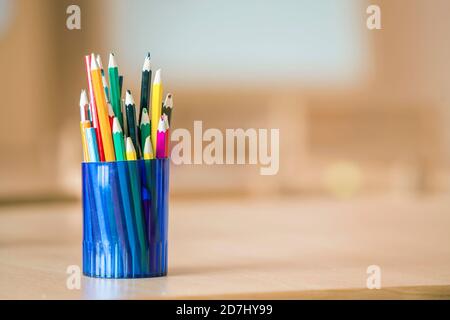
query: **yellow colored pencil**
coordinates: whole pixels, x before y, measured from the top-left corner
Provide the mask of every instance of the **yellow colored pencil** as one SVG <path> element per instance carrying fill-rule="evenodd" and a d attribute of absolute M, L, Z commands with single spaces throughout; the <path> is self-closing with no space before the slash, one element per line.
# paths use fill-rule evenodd
<path fill-rule="evenodd" d="M 86 91 L 82 89 L 80 97 L 80 129 L 82 141 L 83 157 L 83 161 L 85 162 L 89 162 L 89 155 L 87 142 L 86 140 L 85 129 L 91 127 L 91 124 L 89 120 L 88 113 L 89 104 Z"/>
<path fill-rule="evenodd" d="M 94 54 L 92 54 L 91 61 L 91 75 L 95 98 L 96 102 L 101 134 L 103 145 L 105 157 L 105 161 L 115 161 L 115 157 L 114 148 L 109 120 L 108 115 L 108 109 L 102 79 L 101 71 L 96 61 Z"/>
<path fill-rule="evenodd" d="M 161 116 L 161 111 L 163 95 L 163 87 L 161 79 L 161 69 L 158 69 L 155 74 L 155 76 L 152 87 L 152 94 L 151 117 L 151 140 L 153 148 L 153 152 L 156 153 L 157 130 L 159 121 Z"/>

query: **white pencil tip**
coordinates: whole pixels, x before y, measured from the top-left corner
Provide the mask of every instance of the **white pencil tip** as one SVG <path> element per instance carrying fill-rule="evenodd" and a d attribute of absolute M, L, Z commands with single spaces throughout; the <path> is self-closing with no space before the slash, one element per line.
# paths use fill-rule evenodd
<path fill-rule="evenodd" d="M 161 82 L 161 69 L 160 69 L 156 70 L 156 71 L 153 84 L 160 84 Z"/>
<path fill-rule="evenodd" d="M 135 103 L 130 91 L 131 90 L 127 90 L 126 93 L 125 101 L 125 105 L 135 105 Z"/>
<path fill-rule="evenodd" d="M 127 137 L 126 140 L 126 152 L 135 152 L 135 150 L 131 137 Z"/>
<path fill-rule="evenodd" d="M 145 140 L 144 144 L 144 148 L 143 153 L 146 154 L 152 154 L 153 152 L 150 140 L 150 139 L 149 135 Z"/>
<path fill-rule="evenodd" d="M 157 131 L 161 132 L 165 132 L 166 130 L 166 126 L 164 118 L 164 115 L 160 118 Z"/>
<path fill-rule="evenodd" d="M 91 55 L 91 71 L 94 70 L 99 69 L 99 67 L 97 63 L 96 58 L 93 52 Z"/>
<path fill-rule="evenodd" d="M 116 63 L 114 54 L 112 53 L 110 53 L 109 58 L 108 68 L 113 68 L 117 67 L 117 63 Z"/>
<path fill-rule="evenodd" d="M 120 123 L 117 117 L 114 117 L 113 122 L 113 133 L 121 133 L 122 131 L 122 127 L 121 129 Z"/>
<path fill-rule="evenodd" d="M 150 55 L 148 54 L 145 58 L 142 71 L 150 71 L 151 66 L 150 63 Z"/>
<path fill-rule="evenodd" d="M 80 98 L 80 107 L 83 107 L 89 104 L 89 103 L 86 91 L 84 89 L 81 91 Z"/>
<path fill-rule="evenodd" d="M 140 125 L 149 124 L 150 122 L 148 112 L 146 108 L 143 108 L 141 119 L 141 121 Z"/>

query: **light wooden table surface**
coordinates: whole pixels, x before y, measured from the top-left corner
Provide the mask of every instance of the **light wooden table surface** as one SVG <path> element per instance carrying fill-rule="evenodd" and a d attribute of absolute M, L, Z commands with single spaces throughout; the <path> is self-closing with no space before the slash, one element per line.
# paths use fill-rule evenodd
<path fill-rule="evenodd" d="M 81 204 L 0 206 L 0 298 L 64 299 L 81 298 L 364 298 L 450 298 L 450 199 L 441 197 L 412 199 L 365 199 L 350 201 L 287 199 L 259 200 L 175 201 L 171 203 L 170 218 L 169 273 L 168 277 L 133 280 L 105 280 L 82 277 L 80 290 L 68 290 L 66 284 L 68 265 L 81 265 Z M 366 285 L 368 265 L 378 265 L 381 269 L 381 290 L 367 290 Z"/>

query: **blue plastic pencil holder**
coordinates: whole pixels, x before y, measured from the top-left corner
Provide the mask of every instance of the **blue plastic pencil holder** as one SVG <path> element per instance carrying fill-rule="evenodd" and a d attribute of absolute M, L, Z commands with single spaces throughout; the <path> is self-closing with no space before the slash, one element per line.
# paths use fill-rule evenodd
<path fill-rule="evenodd" d="M 92 162 L 82 163 L 83 232 L 83 273 L 88 276 L 102 278 L 134 278 L 163 276 L 167 274 L 168 219 L 169 173 L 170 159 L 162 159 L 107 162 Z"/>

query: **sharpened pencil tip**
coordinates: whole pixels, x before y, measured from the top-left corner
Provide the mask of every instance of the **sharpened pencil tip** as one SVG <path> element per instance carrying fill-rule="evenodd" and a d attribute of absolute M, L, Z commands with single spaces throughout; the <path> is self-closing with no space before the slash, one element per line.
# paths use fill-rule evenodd
<path fill-rule="evenodd" d="M 103 65 L 102 62 L 101 57 L 98 53 L 96 57 L 97 63 L 100 69 L 103 69 Z"/>
<path fill-rule="evenodd" d="M 91 55 L 91 71 L 94 70 L 99 69 L 99 67 L 97 63 L 96 58 L 93 52 Z"/>
<path fill-rule="evenodd" d="M 126 151 L 127 153 L 132 152 L 136 152 L 131 137 L 127 137 L 126 140 Z"/>
<path fill-rule="evenodd" d="M 125 101 L 125 105 L 134 105 L 135 103 L 130 90 L 127 90 L 126 93 Z"/>
<path fill-rule="evenodd" d="M 145 58 L 142 71 L 150 71 L 151 66 L 150 65 L 150 54 L 149 52 Z"/>
<path fill-rule="evenodd" d="M 156 84 L 160 84 L 161 82 L 161 69 L 160 69 L 156 70 L 156 71 L 153 84 L 155 85 Z"/>
<path fill-rule="evenodd" d="M 86 90 L 82 89 L 84 90 L 81 90 L 80 99 L 80 107 L 84 107 L 85 106 L 89 103 L 87 95 Z"/>
<path fill-rule="evenodd" d="M 113 68 L 117 67 L 117 62 L 116 64 L 114 53 L 110 53 L 109 58 L 108 68 Z"/>
<path fill-rule="evenodd" d="M 173 103 L 172 94 L 170 93 L 169 92 L 166 96 L 164 103 L 165 107 L 169 108 L 173 108 Z"/>
<path fill-rule="evenodd" d="M 144 149 L 143 151 L 144 155 L 152 155 L 153 153 L 153 152 L 150 140 L 150 136 L 146 136 L 148 137 L 145 140 L 144 145 Z"/>
<path fill-rule="evenodd" d="M 157 131 L 160 132 L 165 132 L 166 130 L 166 122 L 164 116 L 165 115 L 162 115 L 159 121 Z"/>
<path fill-rule="evenodd" d="M 140 126 L 141 125 L 149 124 L 150 122 L 150 121 L 148 113 L 147 108 L 143 108 L 142 113 Z"/>
<path fill-rule="evenodd" d="M 120 123 L 117 117 L 114 117 L 113 122 L 113 133 L 121 133 L 122 131 L 122 127 L 121 129 Z"/>

